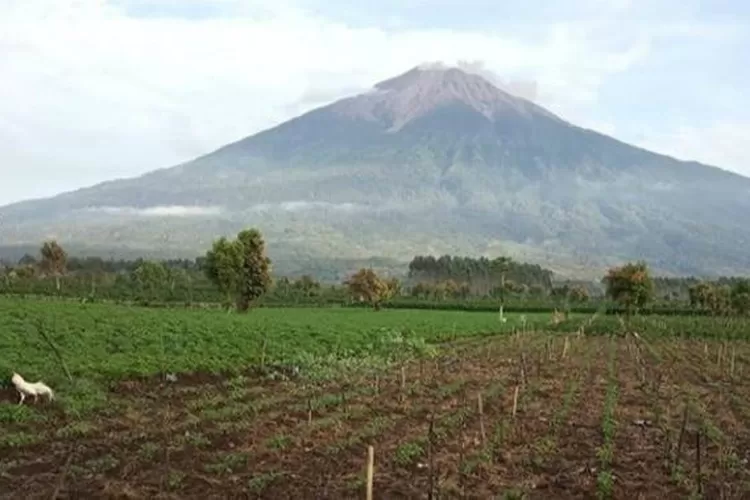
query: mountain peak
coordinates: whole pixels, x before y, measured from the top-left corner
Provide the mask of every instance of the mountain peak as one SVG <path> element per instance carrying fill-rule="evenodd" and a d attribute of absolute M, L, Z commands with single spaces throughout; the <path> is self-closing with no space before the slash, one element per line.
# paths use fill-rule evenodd
<path fill-rule="evenodd" d="M 548 117 L 556 117 L 542 108 L 524 99 L 512 95 L 498 88 L 482 76 L 440 63 L 427 63 L 415 67 L 400 75 L 377 83 L 371 91 L 333 104 L 332 108 L 338 113 L 351 117 L 387 123 L 391 132 L 397 131 L 410 122 L 442 107 L 454 105 L 463 105 L 482 115 L 490 121 L 495 121 L 498 117 L 512 115 L 517 118 L 530 119 L 535 115 L 544 115 Z"/>

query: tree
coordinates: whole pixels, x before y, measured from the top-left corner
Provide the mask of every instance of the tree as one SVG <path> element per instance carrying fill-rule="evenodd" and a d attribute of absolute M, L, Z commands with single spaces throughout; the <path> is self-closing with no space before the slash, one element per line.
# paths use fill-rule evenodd
<path fill-rule="evenodd" d="M 371 269 L 365 269 L 363 268 L 347 279 L 344 283 L 352 297 L 361 301 L 365 301 L 372 305 L 374 310 L 380 310 L 382 302 L 389 299 L 395 291 L 393 287 L 387 282 L 382 279 Z"/>
<path fill-rule="evenodd" d="M 742 279 L 737 281 L 731 289 L 731 304 L 736 313 L 742 315 L 750 313 L 750 280 Z"/>
<path fill-rule="evenodd" d="M 142 299 L 153 300 L 163 299 L 161 292 L 165 290 L 169 277 L 169 271 L 162 263 L 150 261 L 144 261 L 131 273 L 131 277 L 137 288 Z"/>
<path fill-rule="evenodd" d="M 505 295 L 506 287 L 505 282 L 506 274 L 510 268 L 513 260 L 508 257 L 497 257 L 491 261 L 490 266 L 492 272 L 500 275 L 500 295 L 501 303 L 504 304 L 505 300 Z"/>
<path fill-rule="evenodd" d="M 247 311 L 250 305 L 266 293 L 272 284 L 271 271 L 271 260 L 266 256 L 265 243 L 260 232 L 255 229 L 241 231 L 237 237 L 237 243 L 240 247 L 240 253 L 242 261 L 238 308 L 241 311 Z"/>
<path fill-rule="evenodd" d="M 213 242 L 212 249 L 207 252 L 202 266 L 208 279 L 215 284 L 221 293 L 225 295 L 227 304 L 231 304 L 234 299 L 236 302 L 236 295 L 239 289 L 240 277 L 242 266 L 242 257 L 239 246 L 225 237 L 222 237 Z"/>
<path fill-rule="evenodd" d="M 570 301 L 576 303 L 584 303 L 588 301 L 590 297 L 588 292 L 586 288 L 580 285 L 578 285 L 573 287 L 569 289 L 568 296 Z"/>
<path fill-rule="evenodd" d="M 231 241 L 224 237 L 217 240 L 213 243 L 212 249 L 207 252 L 203 266 L 206 275 L 219 289 L 226 297 L 228 302 L 234 301 L 238 310 L 242 312 L 247 311 L 253 302 L 262 296 L 271 287 L 271 262 L 265 253 L 265 244 L 260 232 L 255 229 L 250 229 L 239 232 L 235 241 Z"/>
<path fill-rule="evenodd" d="M 701 282 L 689 287 L 689 298 L 691 306 L 692 307 L 700 309 L 706 309 L 710 308 L 713 297 L 715 293 L 715 289 L 714 286 L 706 282 Z"/>
<path fill-rule="evenodd" d="M 432 285 L 422 282 L 416 283 L 411 289 L 411 296 L 419 298 L 428 298 L 432 293 Z"/>
<path fill-rule="evenodd" d="M 303 296 L 308 297 L 312 297 L 320 294 L 321 288 L 321 284 L 317 281 L 313 279 L 310 275 L 303 275 L 292 284 L 292 287 L 302 293 Z"/>
<path fill-rule="evenodd" d="M 171 268 L 166 268 L 168 273 L 168 278 L 170 286 L 170 292 L 173 298 L 175 295 L 175 290 L 179 289 L 183 292 L 183 297 L 187 299 L 188 302 L 192 302 L 192 280 L 188 271 L 182 267 L 175 267 Z"/>
<path fill-rule="evenodd" d="M 732 294 L 732 289 L 707 282 L 701 282 L 689 287 L 689 298 L 691 307 L 710 311 L 714 315 L 724 314 L 730 311 L 733 305 Z"/>
<path fill-rule="evenodd" d="M 33 255 L 26 253 L 19 259 L 18 264 L 20 266 L 24 266 L 31 265 L 35 266 L 38 264 L 37 260 Z"/>
<path fill-rule="evenodd" d="M 11 267 L 5 265 L 3 262 L 0 266 L 0 276 L 2 279 L 2 283 L 4 286 L 5 291 L 10 291 L 11 287 L 11 283 L 16 279 L 16 275 Z"/>
<path fill-rule="evenodd" d="M 391 298 L 395 296 L 401 295 L 402 291 L 402 284 L 396 277 L 386 280 L 386 285 L 388 289 L 388 298 Z"/>
<path fill-rule="evenodd" d="M 63 248 L 55 241 L 45 241 L 41 248 L 40 253 L 42 258 L 40 264 L 42 270 L 46 275 L 55 277 L 56 290 L 59 292 L 61 287 L 60 277 L 66 273 L 67 267 L 67 255 Z"/>
<path fill-rule="evenodd" d="M 603 280 L 606 287 L 606 292 L 607 296 L 624 306 L 628 317 L 634 311 L 648 303 L 653 296 L 654 290 L 653 282 L 650 276 L 648 268 L 645 262 L 640 261 L 635 263 L 628 263 L 620 267 L 611 268 Z"/>

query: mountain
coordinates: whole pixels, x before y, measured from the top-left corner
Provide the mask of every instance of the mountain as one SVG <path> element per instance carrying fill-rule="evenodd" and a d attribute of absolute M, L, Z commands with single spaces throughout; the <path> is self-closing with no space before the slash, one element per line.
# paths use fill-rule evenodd
<path fill-rule="evenodd" d="M 504 92 L 480 76 L 454 68 L 423 66 L 377 84 L 369 92 L 339 100 L 188 162 L 130 179 L 115 180 L 46 199 L 27 201 L 0 208 L 3 225 L 0 244 L 36 244 L 48 236 L 97 254 L 123 250 L 177 256 L 202 254 L 214 238 L 254 225 L 266 234 L 272 259 L 284 261 L 323 258 L 361 259 L 380 256 L 405 261 L 417 254 L 506 254 L 571 274 L 583 268 L 597 269 L 623 260 L 645 259 L 660 272 L 707 275 L 745 273 L 750 269 L 750 227 L 742 221 L 750 209 L 750 179 L 718 168 L 656 154 L 576 126 L 533 103 Z"/>

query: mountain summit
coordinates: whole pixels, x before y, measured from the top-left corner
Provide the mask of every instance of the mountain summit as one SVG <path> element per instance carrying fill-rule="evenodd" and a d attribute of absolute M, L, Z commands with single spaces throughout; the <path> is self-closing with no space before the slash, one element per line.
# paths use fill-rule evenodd
<path fill-rule="evenodd" d="M 513 96 L 499 89 L 480 76 L 467 73 L 459 69 L 439 66 L 428 66 L 415 68 L 399 76 L 376 84 L 371 92 L 335 103 L 329 108 L 333 111 L 347 117 L 372 121 L 387 125 L 389 132 L 396 132 L 410 122 L 428 114 L 437 109 L 448 106 L 462 106 L 482 115 L 491 122 L 502 117 L 512 116 L 521 119 L 532 119 L 535 115 L 553 117 L 546 110 L 529 102 Z"/>
<path fill-rule="evenodd" d="M 204 251 L 212 239 L 248 226 L 258 226 L 267 237 L 274 260 L 385 257 L 406 260 L 425 253 L 506 254 L 564 270 L 583 267 L 599 267 L 627 259 L 645 259 L 661 271 L 696 274 L 745 273 L 750 269 L 750 228 L 742 222 L 750 208 L 750 179 L 713 167 L 655 154 L 569 123 L 530 101 L 511 95 L 480 76 L 453 67 L 421 66 L 375 85 L 372 90 L 324 106 L 178 166 L 158 170 L 136 178 L 112 181 L 47 199 L 24 202 L 0 208 L 4 222 L 2 244 L 37 243 L 46 236 L 99 253 L 122 248 L 152 253 L 189 255 Z"/>

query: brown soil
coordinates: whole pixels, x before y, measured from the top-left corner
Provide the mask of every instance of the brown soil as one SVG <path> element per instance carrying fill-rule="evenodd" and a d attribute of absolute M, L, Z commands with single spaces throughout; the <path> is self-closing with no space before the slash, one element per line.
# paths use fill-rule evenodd
<path fill-rule="evenodd" d="M 564 338 L 530 334 L 519 340 L 507 338 L 457 345 L 436 360 L 406 365 L 406 387 L 402 389 L 400 369 L 379 374 L 377 386 L 373 374 L 318 386 L 297 381 L 271 381 L 246 373 L 243 378 L 202 374 L 180 374 L 175 384 L 156 378 L 117 382 L 110 389 L 110 406 L 80 421 L 52 403 L 35 403 L 32 419 L 0 423 L 0 498 L 50 498 L 56 490 L 59 498 L 356 498 L 364 495 L 367 445 L 375 447 L 375 498 L 427 498 L 431 489 L 435 498 L 514 498 L 512 492 L 536 499 L 596 498 L 602 475 L 603 417 L 610 378 L 608 355 L 614 348 L 617 391 L 611 469 L 613 499 L 685 498 L 701 489 L 707 498 L 750 498 L 750 393 L 747 378 L 730 374 L 726 364 L 716 364 L 716 346 L 707 356 L 695 341 L 661 341 L 650 344 L 662 357 L 655 359 L 633 339 L 570 337 L 566 358 L 562 357 Z M 695 404 L 683 431 L 684 404 L 690 397 Z M 18 402 L 14 390 L 3 389 L 0 397 L 12 405 Z M 740 363 L 747 359 L 748 345 L 737 343 Z M 515 387 L 520 391 L 515 419 L 511 416 Z M 483 395 L 483 415 L 478 412 L 478 393 Z M 701 454 L 696 446 L 700 429 Z M 37 442 L 22 444 L 37 435 Z"/>

